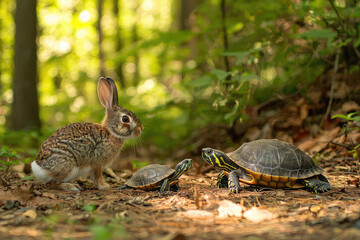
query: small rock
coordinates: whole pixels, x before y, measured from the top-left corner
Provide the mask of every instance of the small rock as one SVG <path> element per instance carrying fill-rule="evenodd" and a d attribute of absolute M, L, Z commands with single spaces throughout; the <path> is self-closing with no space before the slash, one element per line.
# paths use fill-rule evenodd
<path fill-rule="evenodd" d="M 16 200 L 15 201 L 13 200 L 8 200 L 6 204 L 2 207 L 3 209 L 8 210 L 15 208 L 19 208 L 20 206 L 20 202 Z"/>
<path fill-rule="evenodd" d="M 275 215 L 268 210 L 266 209 L 254 207 L 244 213 L 243 216 L 248 220 L 252 222 L 258 223 L 263 221 L 268 220 L 275 218 Z"/>
<path fill-rule="evenodd" d="M 180 213 L 179 214 L 185 217 L 190 218 L 207 218 L 215 216 L 212 214 L 214 213 L 208 212 L 210 211 L 200 210 L 188 210 L 188 211 Z"/>
<path fill-rule="evenodd" d="M 243 213 L 246 209 L 245 207 L 239 204 L 236 204 L 231 201 L 227 200 L 224 200 L 219 202 L 219 209 L 218 207 L 219 217 L 222 218 L 233 217 L 237 217 L 241 218 L 243 214 Z"/>
<path fill-rule="evenodd" d="M 22 214 L 24 217 L 28 217 L 32 219 L 36 219 L 37 215 L 36 211 L 32 209 L 30 209 L 28 210 Z"/>

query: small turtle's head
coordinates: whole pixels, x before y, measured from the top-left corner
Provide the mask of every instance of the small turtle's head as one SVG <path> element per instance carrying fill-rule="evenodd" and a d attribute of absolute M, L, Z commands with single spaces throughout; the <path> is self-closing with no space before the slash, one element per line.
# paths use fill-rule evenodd
<path fill-rule="evenodd" d="M 178 179 L 183 173 L 189 170 L 192 166 L 192 159 L 184 159 L 183 161 L 179 162 L 176 166 L 175 171 L 173 177 L 174 179 Z"/>
<path fill-rule="evenodd" d="M 193 163 L 192 159 L 184 159 L 184 160 L 177 164 L 175 170 L 176 176 L 180 177 L 183 173 L 187 171 L 192 167 L 192 163 Z"/>
<path fill-rule="evenodd" d="M 225 170 L 230 170 L 232 167 L 229 165 L 231 161 L 224 152 L 215 149 L 209 148 L 203 148 L 202 151 L 202 159 L 214 167 L 216 167 Z"/>

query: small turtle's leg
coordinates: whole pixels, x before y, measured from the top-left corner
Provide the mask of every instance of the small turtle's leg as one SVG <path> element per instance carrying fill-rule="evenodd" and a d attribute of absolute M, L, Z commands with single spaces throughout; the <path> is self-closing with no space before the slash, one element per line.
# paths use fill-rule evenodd
<path fill-rule="evenodd" d="M 331 190 L 332 189 L 327 179 L 322 175 L 319 175 L 315 176 L 305 179 L 302 180 L 304 185 L 305 185 L 307 190 L 311 192 L 318 193 L 323 193 Z"/>
<path fill-rule="evenodd" d="M 174 184 L 176 185 L 171 186 L 170 190 L 172 191 L 176 191 L 181 189 L 179 185 L 179 183 Z"/>
<path fill-rule="evenodd" d="M 228 178 L 225 174 L 224 171 L 221 171 L 218 175 L 217 180 L 217 184 L 218 188 L 228 188 Z"/>
<path fill-rule="evenodd" d="M 166 191 L 169 191 L 170 189 L 170 184 L 169 179 L 165 179 L 165 181 L 164 179 L 162 185 L 160 189 L 160 193 L 162 193 Z"/>
<path fill-rule="evenodd" d="M 123 186 L 121 186 L 116 189 L 117 190 L 121 190 L 131 188 L 126 185 Z"/>
<path fill-rule="evenodd" d="M 240 168 L 230 172 L 228 182 L 229 187 L 231 192 L 235 193 L 239 193 L 242 190 L 240 186 L 239 178 L 247 181 L 251 181 L 252 179 L 251 175 L 250 177 L 247 171 L 242 168 Z"/>

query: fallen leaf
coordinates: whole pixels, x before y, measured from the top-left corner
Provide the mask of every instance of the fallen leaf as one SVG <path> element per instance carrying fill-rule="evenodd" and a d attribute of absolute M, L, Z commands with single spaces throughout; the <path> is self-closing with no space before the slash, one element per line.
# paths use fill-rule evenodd
<path fill-rule="evenodd" d="M 186 199 L 184 198 L 180 198 L 180 197 L 176 195 L 174 196 L 173 196 L 169 199 L 163 202 L 163 204 L 175 206 L 178 205 L 185 205 L 186 203 Z"/>
<path fill-rule="evenodd" d="M 243 214 L 243 213 L 246 209 L 245 207 L 239 204 L 236 204 L 231 201 L 227 200 L 224 200 L 219 202 L 219 209 L 218 207 L 219 217 L 222 218 L 233 217 L 237 217 L 241 218 Z"/>
<path fill-rule="evenodd" d="M 310 207 L 310 212 L 317 214 L 319 211 L 323 209 L 323 206 L 319 204 L 320 205 L 315 205 Z"/>
<path fill-rule="evenodd" d="M 358 189 L 360 184 L 360 179 L 358 178 L 354 178 L 356 179 L 348 180 L 347 179 L 347 183 L 350 185 L 353 185 L 357 187 Z"/>
<path fill-rule="evenodd" d="M 185 217 L 190 218 L 207 218 L 215 216 L 212 214 L 214 213 L 208 212 L 210 211 L 200 210 L 188 210 L 188 211 L 180 213 L 179 214 Z"/>
<path fill-rule="evenodd" d="M 248 220 L 252 222 L 258 223 L 263 221 L 268 220 L 275 218 L 275 215 L 267 209 L 254 207 L 244 213 L 243 216 Z"/>
<path fill-rule="evenodd" d="M 30 210 L 25 211 L 23 214 L 24 217 L 28 217 L 32 219 L 36 219 L 37 215 L 36 211 L 32 209 L 28 209 Z"/>

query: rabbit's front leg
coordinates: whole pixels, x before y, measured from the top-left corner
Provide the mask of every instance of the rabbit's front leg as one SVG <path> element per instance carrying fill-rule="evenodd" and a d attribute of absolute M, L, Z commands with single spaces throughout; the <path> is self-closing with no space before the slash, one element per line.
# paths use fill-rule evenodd
<path fill-rule="evenodd" d="M 92 173 L 91 178 L 94 184 L 97 188 L 97 189 L 102 190 L 110 190 L 111 188 L 111 186 L 109 184 L 104 181 L 102 172 L 103 168 L 98 166 L 93 168 L 93 175 Z"/>

